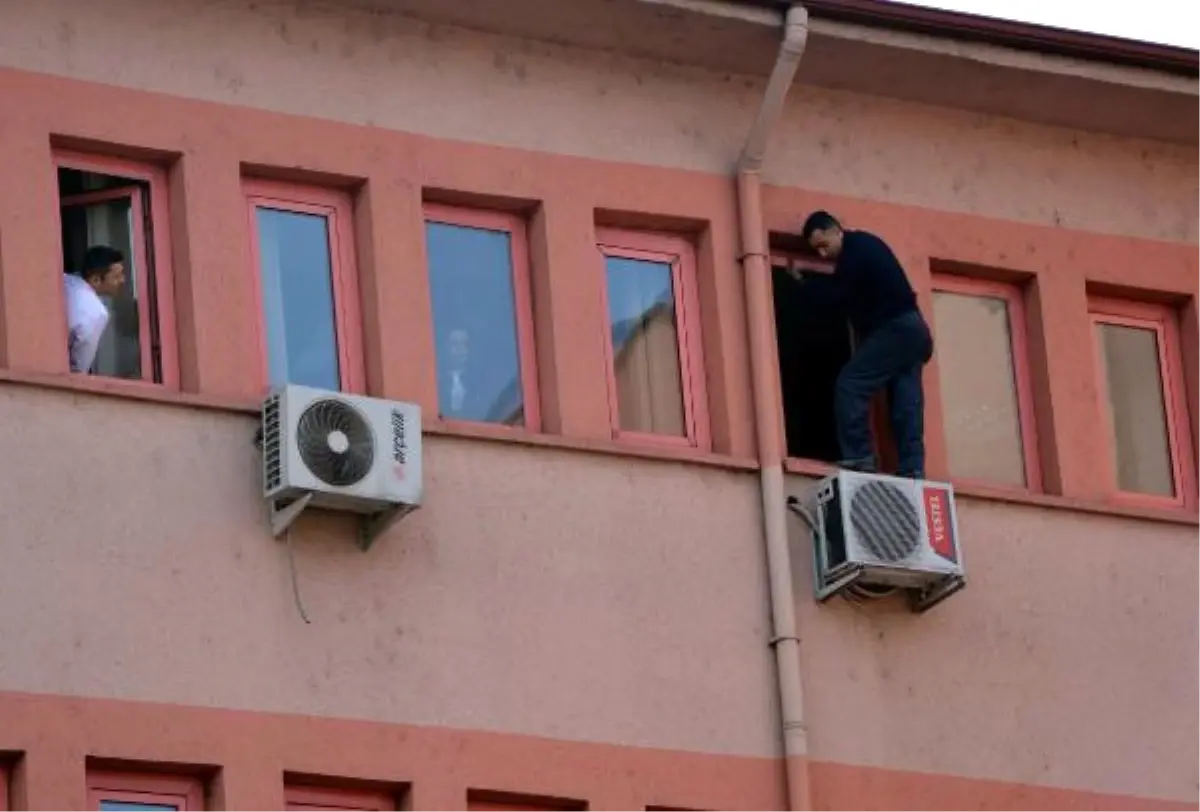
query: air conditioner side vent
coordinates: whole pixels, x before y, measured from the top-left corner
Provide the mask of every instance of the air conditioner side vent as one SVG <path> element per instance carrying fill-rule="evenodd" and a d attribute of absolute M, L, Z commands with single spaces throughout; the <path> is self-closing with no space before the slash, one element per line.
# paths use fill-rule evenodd
<path fill-rule="evenodd" d="M 281 419 L 280 396 L 272 395 L 265 402 L 262 411 L 264 481 L 266 491 L 270 493 L 282 485 L 282 449 L 283 443 Z"/>

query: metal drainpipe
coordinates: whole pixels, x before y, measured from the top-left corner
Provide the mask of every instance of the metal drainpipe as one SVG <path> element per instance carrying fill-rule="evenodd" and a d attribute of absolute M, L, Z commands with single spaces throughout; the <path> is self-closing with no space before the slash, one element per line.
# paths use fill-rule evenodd
<path fill-rule="evenodd" d="M 800 649 L 796 626 L 795 607 L 787 532 L 783 461 L 783 434 L 779 410 L 780 398 L 771 287 L 771 269 L 766 229 L 762 214 L 761 172 L 770 131 L 776 123 L 806 46 L 808 31 L 808 12 L 802 5 L 793 5 L 786 14 L 783 40 L 755 121 L 749 133 L 737 166 L 737 187 L 742 251 L 741 258 L 748 312 L 752 385 L 764 520 L 764 538 L 768 568 L 773 637 L 781 715 L 786 789 L 789 810 L 812 809 L 808 764 L 807 735 L 800 670 Z"/>

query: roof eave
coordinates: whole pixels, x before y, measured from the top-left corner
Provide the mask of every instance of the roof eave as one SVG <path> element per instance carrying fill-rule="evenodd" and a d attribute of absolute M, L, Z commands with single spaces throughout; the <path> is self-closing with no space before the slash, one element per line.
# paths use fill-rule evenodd
<path fill-rule="evenodd" d="M 1145 69 L 1195 78 L 1200 75 L 1200 54 L 1197 50 L 949 11 L 884 0 L 799 0 L 813 17 L 868 26 L 888 28 L 929 35 Z M 793 4 L 790 0 L 736 0 L 746 5 L 782 10 Z"/>

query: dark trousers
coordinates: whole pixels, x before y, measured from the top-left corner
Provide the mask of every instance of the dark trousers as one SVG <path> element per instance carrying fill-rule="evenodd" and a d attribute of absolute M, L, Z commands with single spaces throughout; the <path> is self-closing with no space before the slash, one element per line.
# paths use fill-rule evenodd
<path fill-rule="evenodd" d="M 922 368 L 933 355 L 932 339 L 928 326 L 919 312 L 914 311 L 897 317 L 881 325 L 862 340 L 853 356 L 840 373 L 836 385 L 835 406 L 839 442 L 843 466 L 872 472 L 876 467 L 870 422 L 871 400 L 876 393 L 887 389 L 890 421 L 898 456 L 897 475 L 923 479 L 925 463 L 923 428 L 923 407 Z"/>

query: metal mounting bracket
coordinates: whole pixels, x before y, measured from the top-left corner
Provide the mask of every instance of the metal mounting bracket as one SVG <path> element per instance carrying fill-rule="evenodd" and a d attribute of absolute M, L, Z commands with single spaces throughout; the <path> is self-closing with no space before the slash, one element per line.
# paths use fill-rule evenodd
<path fill-rule="evenodd" d="M 966 587 L 965 577 L 958 575 L 952 575 L 944 578 L 926 589 L 911 591 L 909 603 L 911 610 L 916 613 L 922 613 L 932 608 L 952 595 Z"/>
<path fill-rule="evenodd" d="M 361 516 L 358 521 L 357 546 L 364 552 L 370 548 L 376 539 L 400 519 L 413 510 L 415 506 L 399 504 L 374 513 Z M 275 500 L 268 503 L 268 508 L 272 535 L 276 538 L 283 536 L 300 515 L 310 504 L 315 494 L 309 492 L 280 508 Z"/>
<path fill-rule="evenodd" d="M 275 500 L 269 501 L 269 511 L 272 534 L 276 539 L 284 534 L 309 504 L 313 497 L 313 493 L 307 493 L 279 509 Z"/>
<path fill-rule="evenodd" d="M 375 540 L 396 522 L 415 508 L 411 505 L 398 504 L 376 513 L 363 516 L 359 522 L 358 538 L 357 545 L 364 552 L 370 549 Z"/>

